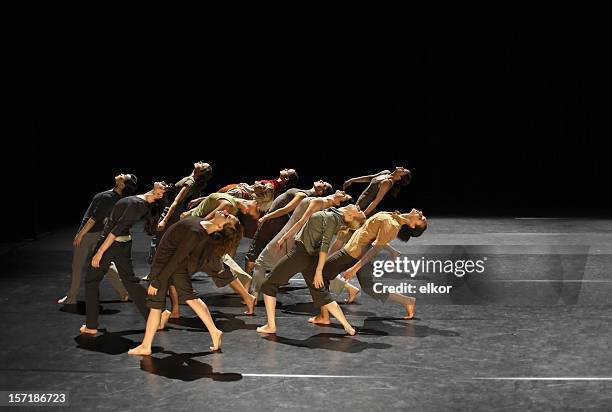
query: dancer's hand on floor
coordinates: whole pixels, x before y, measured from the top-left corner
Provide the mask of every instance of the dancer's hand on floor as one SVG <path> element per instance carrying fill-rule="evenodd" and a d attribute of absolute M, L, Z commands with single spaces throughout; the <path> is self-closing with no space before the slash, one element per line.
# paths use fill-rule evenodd
<path fill-rule="evenodd" d="M 151 285 L 150 284 L 147 291 L 148 295 L 153 296 L 157 295 L 158 289 Z"/>
<path fill-rule="evenodd" d="M 318 271 L 315 273 L 314 280 L 314 284 L 315 288 L 319 289 L 323 287 L 324 284 L 323 279 L 322 271 Z"/>

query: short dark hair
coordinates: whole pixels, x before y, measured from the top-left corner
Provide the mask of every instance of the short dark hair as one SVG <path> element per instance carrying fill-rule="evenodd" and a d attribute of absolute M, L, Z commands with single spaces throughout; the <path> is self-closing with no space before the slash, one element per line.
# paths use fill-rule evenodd
<path fill-rule="evenodd" d="M 406 186 L 411 183 L 412 178 L 412 174 L 408 169 L 407 174 L 401 176 L 399 181 L 395 182 L 394 183 L 390 191 L 390 196 L 393 198 L 397 198 L 398 195 L 401 189 L 401 187 Z"/>
<path fill-rule="evenodd" d="M 334 193 L 333 186 L 330 184 L 328 182 L 322 192 L 321 196 L 326 196 L 330 195 Z"/>
<path fill-rule="evenodd" d="M 397 236 L 401 241 L 406 242 L 412 237 L 417 237 L 421 236 L 423 232 L 427 229 L 427 225 L 425 223 L 425 225 L 418 227 L 412 228 L 407 225 L 403 225 L 399 231 Z"/>
<path fill-rule="evenodd" d="M 354 199 L 349 195 L 348 199 L 345 200 L 341 202 L 340 203 L 338 207 L 343 207 L 348 205 L 354 203 Z"/>
<path fill-rule="evenodd" d="M 124 188 L 122 192 L 122 196 L 125 197 L 133 195 L 136 191 L 138 186 L 138 180 L 136 175 L 132 174 L 128 174 L 125 176 L 129 176 L 124 182 Z"/>
<path fill-rule="evenodd" d="M 294 187 L 297 183 L 299 179 L 299 176 L 297 172 L 294 168 L 294 172 L 290 174 L 288 174 L 287 185 L 288 188 Z"/>

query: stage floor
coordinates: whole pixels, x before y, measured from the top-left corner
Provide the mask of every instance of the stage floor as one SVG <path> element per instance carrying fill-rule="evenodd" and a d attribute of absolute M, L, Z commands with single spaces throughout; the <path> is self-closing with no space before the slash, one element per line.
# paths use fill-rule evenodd
<path fill-rule="evenodd" d="M 145 324 L 132 303 L 120 303 L 106 279 L 102 284 L 102 334 L 96 339 L 82 339 L 77 332 L 84 319 L 81 306 L 64 312 L 56 302 L 69 286 L 72 230 L 59 231 L 14 249 L 2 256 L 0 331 L 0 390 L 68 391 L 73 410 L 250 410 L 437 410 L 612 409 L 612 221 L 580 219 L 461 219 L 431 217 L 429 231 L 405 244 L 395 241 L 392 245 L 413 258 L 420 256 L 451 259 L 487 258 L 484 274 L 459 277 L 432 273 L 411 277 L 392 274 L 382 278 L 390 284 L 406 281 L 419 285 L 428 283 L 453 285 L 450 294 L 418 295 L 415 320 L 401 320 L 402 308 L 390 302 L 383 304 L 362 293 L 357 304 L 341 306 L 359 334 L 349 338 L 337 323 L 327 328 L 308 324 L 307 318 L 314 310 L 302 279 L 298 277 L 278 295 L 278 335 L 269 337 L 256 333 L 255 328 L 264 323 L 265 308 L 259 306 L 255 317 L 240 316 L 244 308 L 229 288 L 218 289 L 204 276 L 193 284 L 210 308 L 219 328 L 225 332 L 222 353 L 209 353 L 209 335 L 189 307 L 181 306 L 183 317 L 156 336 L 154 356 L 132 357 L 126 351 L 141 341 Z M 148 237 L 137 234 L 133 254 L 137 275 L 144 275 Z M 236 260 L 241 264 L 248 242 L 244 239 Z"/>

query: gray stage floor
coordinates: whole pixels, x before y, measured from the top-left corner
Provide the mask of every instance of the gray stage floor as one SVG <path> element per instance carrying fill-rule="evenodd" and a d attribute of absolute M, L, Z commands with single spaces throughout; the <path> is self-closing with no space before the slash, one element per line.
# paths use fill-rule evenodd
<path fill-rule="evenodd" d="M 119 303 L 108 282 L 103 281 L 101 327 L 107 329 L 98 339 L 80 339 L 77 331 L 85 316 L 62 311 L 55 302 L 68 287 L 72 231 L 61 231 L 2 255 L 0 353 L 0 390 L 70 391 L 71 407 L 77 410 L 275 410 L 505 410 L 612 409 L 612 221 L 579 219 L 457 219 L 431 217 L 429 231 L 406 244 L 394 243 L 408 257 L 446 260 L 485 259 L 485 273 L 457 277 L 451 274 L 429 273 L 411 277 L 391 272 L 380 279 L 386 285 L 410 282 L 417 286 L 429 283 L 452 286 L 450 294 L 417 294 L 417 317 L 409 321 L 401 320 L 402 308 L 389 302 L 384 305 L 362 293 L 357 304 L 341 306 L 359 334 L 348 338 L 339 326 L 323 327 L 307 324 L 307 316 L 314 312 L 304 282 L 298 277 L 279 295 L 278 332 L 274 338 L 257 334 L 254 329 L 264 321 L 264 308 L 259 306 L 256 317 L 241 316 L 243 306 L 229 288 L 217 289 L 207 278 L 193 283 L 213 312 L 217 325 L 225 332 L 223 353 L 208 353 L 209 335 L 188 307 L 182 305 L 183 317 L 156 336 L 154 356 L 141 358 L 127 355 L 127 350 L 141 341 L 144 323 L 132 303 Z M 133 244 L 137 274 L 146 274 L 145 256 L 147 239 L 141 234 Z M 243 241 L 237 261 L 242 264 L 247 242 Z"/>

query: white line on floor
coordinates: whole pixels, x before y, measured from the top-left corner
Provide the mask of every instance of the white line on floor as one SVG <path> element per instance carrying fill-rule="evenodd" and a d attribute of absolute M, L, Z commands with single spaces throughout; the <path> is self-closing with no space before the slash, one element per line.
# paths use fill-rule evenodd
<path fill-rule="evenodd" d="M 515 217 L 516 220 L 555 220 L 566 219 L 568 218 L 558 217 Z"/>
<path fill-rule="evenodd" d="M 486 280 L 492 282 L 542 282 L 555 283 L 559 282 L 564 283 L 612 283 L 612 280 L 557 280 L 535 279 L 517 279 L 513 280 Z"/>
<path fill-rule="evenodd" d="M 389 376 L 373 376 L 351 375 L 321 375 L 283 374 L 253 374 L 243 373 L 242 376 L 245 377 L 268 377 L 291 378 L 354 378 L 377 379 L 381 379 L 396 378 Z"/>
<path fill-rule="evenodd" d="M 488 377 L 484 378 L 471 378 L 477 380 L 500 380 L 539 381 L 612 381 L 612 377 Z"/>

